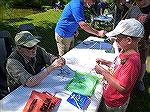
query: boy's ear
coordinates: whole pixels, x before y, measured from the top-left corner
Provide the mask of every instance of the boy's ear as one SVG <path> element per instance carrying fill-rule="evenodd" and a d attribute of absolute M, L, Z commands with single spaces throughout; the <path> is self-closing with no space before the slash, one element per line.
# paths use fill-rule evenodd
<path fill-rule="evenodd" d="M 133 40 L 131 37 L 127 37 L 128 44 L 130 44 L 134 41 Z"/>

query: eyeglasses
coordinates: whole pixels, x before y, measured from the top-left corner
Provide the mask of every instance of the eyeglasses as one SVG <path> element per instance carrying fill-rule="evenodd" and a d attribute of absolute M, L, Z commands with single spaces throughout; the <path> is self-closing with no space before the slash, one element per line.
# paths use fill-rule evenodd
<path fill-rule="evenodd" d="M 35 49 L 33 48 L 37 47 L 37 45 L 35 45 L 32 47 L 20 46 L 23 48 L 30 50 Z"/>

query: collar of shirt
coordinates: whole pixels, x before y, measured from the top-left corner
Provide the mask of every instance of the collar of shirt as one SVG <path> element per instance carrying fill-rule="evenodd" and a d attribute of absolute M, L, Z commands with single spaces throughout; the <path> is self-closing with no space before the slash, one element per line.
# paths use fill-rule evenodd
<path fill-rule="evenodd" d="M 123 51 L 121 51 L 119 55 L 120 59 L 124 59 L 128 58 L 132 55 L 138 52 L 135 52 L 137 51 L 132 50 L 128 52 L 123 53 L 125 52 Z"/>
<path fill-rule="evenodd" d="M 33 66 L 34 66 L 36 61 L 36 57 L 34 57 L 30 60 L 28 60 L 23 54 L 19 54 L 24 58 L 25 64 L 31 63 L 32 65 Z"/>

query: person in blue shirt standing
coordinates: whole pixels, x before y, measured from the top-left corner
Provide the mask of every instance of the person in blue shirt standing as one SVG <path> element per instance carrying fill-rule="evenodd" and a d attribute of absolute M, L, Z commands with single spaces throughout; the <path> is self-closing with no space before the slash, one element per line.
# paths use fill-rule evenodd
<path fill-rule="evenodd" d="M 59 55 L 61 56 L 65 54 L 68 51 L 74 46 L 74 38 L 78 33 L 77 28 L 79 27 L 87 32 L 97 36 L 102 37 L 105 35 L 106 31 L 103 30 L 99 31 L 95 29 L 88 25 L 89 24 L 85 22 L 84 11 L 84 6 L 89 8 L 90 6 L 94 4 L 96 0 L 71 0 L 65 7 L 59 20 L 56 26 L 55 31 L 55 37 L 58 49 Z"/>

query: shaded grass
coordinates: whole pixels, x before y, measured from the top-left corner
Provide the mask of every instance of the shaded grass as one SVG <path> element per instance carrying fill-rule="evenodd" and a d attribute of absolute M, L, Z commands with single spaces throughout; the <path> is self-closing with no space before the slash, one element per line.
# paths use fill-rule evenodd
<path fill-rule="evenodd" d="M 147 64 L 146 68 L 149 73 L 150 73 L 150 57 L 149 55 L 146 62 Z"/>
<path fill-rule="evenodd" d="M 142 92 L 138 91 L 136 88 L 133 90 L 130 101 L 127 111 L 128 112 L 149 112 L 150 110 L 150 73 L 146 73 L 145 78 L 144 76 L 145 90 L 146 91 Z"/>
<path fill-rule="evenodd" d="M 7 30 L 11 33 L 13 38 L 14 38 L 17 32 L 19 32 L 19 25 L 22 24 L 30 23 L 34 24 L 34 25 L 39 36 L 43 37 L 42 38 L 40 45 L 46 49 L 49 52 L 53 54 L 57 54 L 58 53 L 55 40 L 54 37 L 55 33 L 54 30 L 57 22 L 60 16 L 62 11 L 61 10 L 57 11 L 53 11 L 52 9 L 45 12 L 41 12 L 39 11 L 35 12 L 35 10 L 33 15 L 33 10 L 29 9 L 29 10 L 27 9 L 8 9 L 9 11 L 6 11 L 5 17 L 6 18 L 2 18 L 2 22 L 0 22 L 1 26 L 0 25 L 0 30 Z M 83 40 L 89 36 L 90 34 L 79 29 L 80 33 L 80 34 L 76 39 L 76 43 L 79 40 Z M 11 10 L 11 16 L 9 12 Z M 8 15 L 7 13 L 8 12 Z"/>
<path fill-rule="evenodd" d="M 42 37 L 40 45 L 46 49 L 49 52 L 53 54 L 57 54 L 58 53 L 55 40 L 54 37 L 55 33 L 54 30 L 57 22 L 60 16 L 62 11 L 53 11 L 52 9 L 48 11 L 44 12 L 37 11 L 30 9 L 8 9 L 8 11 L 5 11 L 5 15 L 2 13 L 0 15 L 2 15 L 0 20 L 0 30 L 8 30 L 11 34 L 13 38 L 14 38 L 17 32 L 19 32 L 19 28 L 18 30 L 20 24 L 31 23 L 33 23 L 39 36 L 41 36 Z M 136 90 L 135 89 L 133 93 L 130 102 L 127 112 L 149 112 L 150 108 L 150 74 L 147 74 L 144 78 L 144 80 L 146 87 L 146 91 L 143 93 L 141 93 Z M 84 31 L 79 28 L 79 35 L 76 39 L 76 43 L 77 42 L 80 40 L 82 41 L 91 35 Z M 150 73 L 150 57 L 148 57 L 147 62 L 147 71 Z M 0 11 L 2 12 L 4 11 Z"/>

